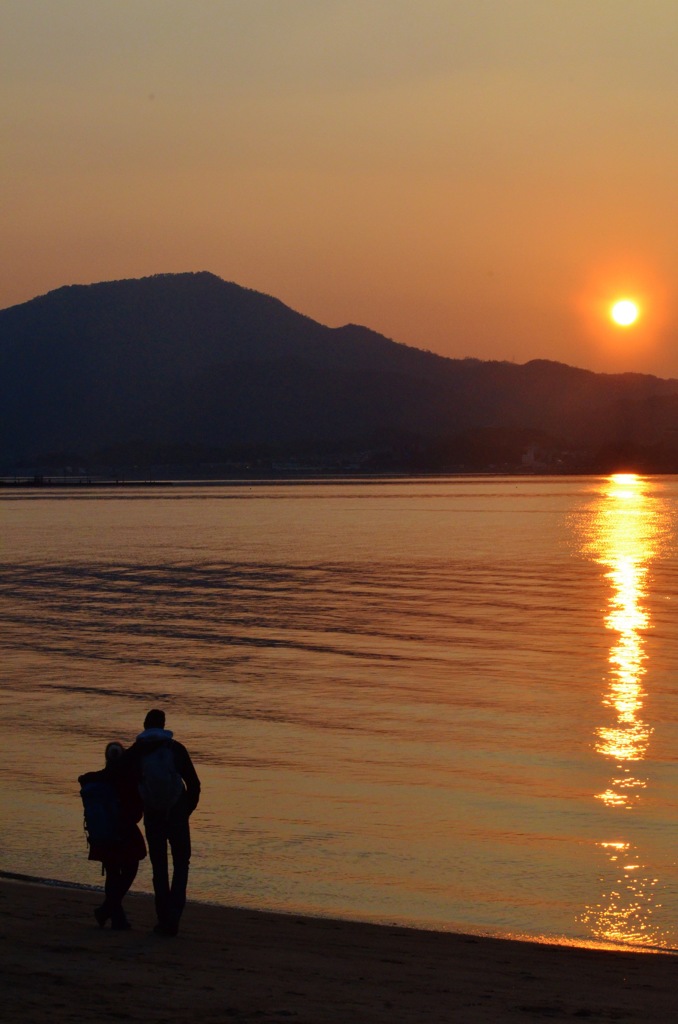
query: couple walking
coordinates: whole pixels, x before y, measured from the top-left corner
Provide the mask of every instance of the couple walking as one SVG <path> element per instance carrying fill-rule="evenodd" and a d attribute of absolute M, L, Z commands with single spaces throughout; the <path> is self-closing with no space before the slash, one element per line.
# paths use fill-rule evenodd
<path fill-rule="evenodd" d="M 131 927 L 121 904 L 137 873 L 139 861 L 146 856 L 146 845 L 137 824 L 143 816 L 145 833 L 152 867 L 157 921 L 154 931 L 163 935 L 176 936 L 185 904 L 191 849 L 189 818 L 199 801 L 200 782 L 188 752 L 165 727 L 165 713 L 155 708 L 146 715 L 143 730 L 129 749 L 116 742 L 108 743 L 105 754 L 106 764 L 102 771 L 87 773 L 80 778 L 90 845 L 89 860 L 101 861 L 105 875 L 105 900 L 93 913 L 101 928 L 110 920 L 112 928 L 122 930 Z M 171 881 L 169 876 L 168 847 L 171 852 L 173 870 Z"/>

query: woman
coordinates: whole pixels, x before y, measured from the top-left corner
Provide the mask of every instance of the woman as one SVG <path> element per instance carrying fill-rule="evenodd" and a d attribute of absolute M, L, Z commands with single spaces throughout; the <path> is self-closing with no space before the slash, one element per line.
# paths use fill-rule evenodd
<path fill-rule="evenodd" d="M 112 930 L 128 930 L 131 926 L 123 909 L 122 902 L 136 876 L 140 860 L 146 857 L 146 845 L 138 825 L 143 813 L 143 805 L 139 794 L 135 775 L 121 760 L 124 750 L 120 742 L 110 742 L 105 749 L 105 766 L 102 771 L 86 773 L 79 780 L 82 787 L 91 782 L 105 782 L 111 786 L 117 797 L 118 823 L 117 836 L 114 840 L 96 843 L 90 840 L 89 860 L 100 861 L 105 875 L 105 898 L 103 904 L 94 910 L 94 916 L 102 929 L 110 918 Z"/>

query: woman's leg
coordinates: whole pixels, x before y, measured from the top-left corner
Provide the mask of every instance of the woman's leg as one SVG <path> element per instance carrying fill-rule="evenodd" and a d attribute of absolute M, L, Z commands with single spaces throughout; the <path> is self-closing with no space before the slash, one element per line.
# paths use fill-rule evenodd
<path fill-rule="evenodd" d="M 138 861 L 133 861 L 119 866 L 116 881 L 116 897 L 117 903 L 111 914 L 111 921 L 113 929 L 126 929 L 130 927 L 129 922 L 123 909 L 122 903 L 138 872 Z"/>
<path fill-rule="evenodd" d="M 118 902 L 118 898 L 117 867 L 107 862 L 102 862 L 102 869 L 105 876 L 104 893 L 105 897 L 103 903 L 94 910 L 94 915 L 100 927 L 103 928 L 115 909 Z"/>

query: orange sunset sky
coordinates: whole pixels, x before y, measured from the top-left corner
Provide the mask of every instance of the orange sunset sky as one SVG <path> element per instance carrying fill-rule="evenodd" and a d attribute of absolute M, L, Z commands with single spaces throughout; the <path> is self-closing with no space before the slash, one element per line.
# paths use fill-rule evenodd
<path fill-rule="evenodd" d="M 3 155 L 0 308 L 24 301 L 61 285 L 202 269 L 274 296 L 327 325 L 359 322 L 402 342 L 452 356 L 523 361 L 543 357 L 604 371 L 636 370 L 678 377 L 678 6 L 675 0 L 1 0 L 0 45 Z M 615 326 L 607 311 L 618 297 L 636 300 L 640 316 L 632 326 Z"/>

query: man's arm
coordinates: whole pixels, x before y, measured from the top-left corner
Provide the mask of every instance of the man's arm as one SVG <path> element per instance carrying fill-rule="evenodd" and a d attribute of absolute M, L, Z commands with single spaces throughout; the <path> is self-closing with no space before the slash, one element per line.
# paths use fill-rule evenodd
<path fill-rule="evenodd" d="M 176 745 L 177 761 L 177 767 L 186 785 L 187 800 L 190 815 L 199 803 L 201 787 L 200 781 L 189 754 L 186 748 L 178 742 L 174 741 Z"/>

